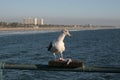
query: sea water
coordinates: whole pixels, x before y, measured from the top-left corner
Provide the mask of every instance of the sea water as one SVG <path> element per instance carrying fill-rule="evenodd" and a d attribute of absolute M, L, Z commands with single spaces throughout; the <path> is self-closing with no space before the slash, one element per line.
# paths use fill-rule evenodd
<path fill-rule="evenodd" d="M 80 60 L 84 62 L 86 66 L 105 66 L 110 67 L 108 66 L 116 67 L 120 67 L 120 29 L 113 29 L 109 30 L 97 30 L 77 31 L 71 31 L 72 36 L 71 38 L 67 37 L 64 40 L 66 48 L 65 52 L 63 53 L 64 57 L 65 58 L 69 58 L 77 60 Z M 48 52 L 46 47 L 49 45 L 50 41 L 54 40 L 59 34 L 59 32 L 39 31 L 0 31 L 0 62 L 10 63 L 35 64 L 47 64 L 49 60 L 53 59 L 53 55 L 49 52 Z M 28 70 L 3 70 L 3 80 L 119 80 L 120 78 L 120 74 L 118 73 L 97 73 L 77 72 L 68 72 L 46 71 Z M 59 54 L 57 54 L 57 58 L 59 58 Z"/>

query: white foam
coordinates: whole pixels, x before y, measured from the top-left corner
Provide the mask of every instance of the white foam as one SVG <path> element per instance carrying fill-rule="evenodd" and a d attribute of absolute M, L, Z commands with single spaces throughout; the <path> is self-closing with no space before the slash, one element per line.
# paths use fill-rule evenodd
<path fill-rule="evenodd" d="M 30 34 L 45 33 L 57 32 L 58 31 L 54 31 L 50 30 L 51 31 L 47 30 L 49 31 L 45 30 L 38 31 L 36 30 L 33 30 L 29 31 L 0 31 L 0 37 L 4 36 L 17 35 Z"/>

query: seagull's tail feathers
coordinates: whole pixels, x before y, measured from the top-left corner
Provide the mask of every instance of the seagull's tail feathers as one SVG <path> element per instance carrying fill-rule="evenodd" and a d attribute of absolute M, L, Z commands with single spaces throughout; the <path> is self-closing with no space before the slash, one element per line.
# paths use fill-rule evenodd
<path fill-rule="evenodd" d="M 48 47 L 48 51 L 50 51 L 52 47 L 52 43 L 51 41 Z"/>

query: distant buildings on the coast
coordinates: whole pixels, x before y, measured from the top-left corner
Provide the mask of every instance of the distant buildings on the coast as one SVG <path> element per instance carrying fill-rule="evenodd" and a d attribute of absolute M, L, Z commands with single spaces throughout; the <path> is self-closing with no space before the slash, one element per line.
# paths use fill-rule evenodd
<path fill-rule="evenodd" d="M 80 24 L 69 25 L 63 24 L 65 25 L 61 25 L 57 24 L 59 25 L 55 24 L 50 24 L 44 23 L 44 22 L 43 18 L 25 18 L 21 20 L 23 21 L 21 22 L 12 22 L 0 21 L 0 27 L 16 27 L 14 28 L 19 27 L 29 27 L 33 28 L 46 27 L 61 27 L 74 28 L 82 28 L 80 29 L 84 28 L 88 28 L 90 29 L 97 28 L 118 28 L 116 26 L 104 25 L 100 25 L 88 24 L 84 24 L 80 25 Z M 120 27 L 119 25 L 118 27 Z"/>
<path fill-rule="evenodd" d="M 37 25 L 43 25 L 44 23 L 43 22 L 43 18 L 24 18 L 23 21 L 24 24 Z"/>

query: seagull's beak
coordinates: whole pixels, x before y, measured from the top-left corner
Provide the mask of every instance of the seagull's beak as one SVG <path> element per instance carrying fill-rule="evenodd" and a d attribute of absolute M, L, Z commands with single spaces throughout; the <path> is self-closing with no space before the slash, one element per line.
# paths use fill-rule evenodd
<path fill-rule="evenodd" d="M 71 37 L 71 35 L 72 34 L 68 33 L 68 36 Z"/>
<path fill-rule="evenodd" d="M 72 37 L 71 33 L 69 37 L 71 38 Z"/>

